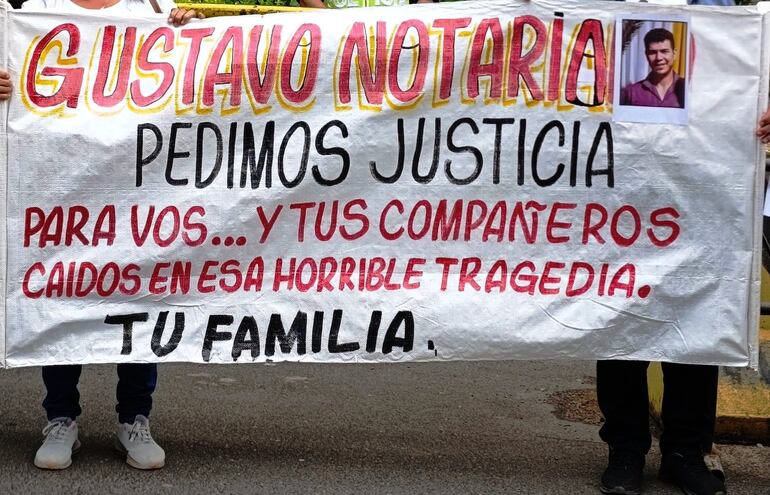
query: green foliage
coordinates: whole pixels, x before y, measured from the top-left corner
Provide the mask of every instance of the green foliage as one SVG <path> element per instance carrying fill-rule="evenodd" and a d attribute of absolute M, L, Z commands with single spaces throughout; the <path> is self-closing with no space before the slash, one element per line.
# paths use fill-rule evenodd
<path fill-rule="evenodd" d="M 237 5 L 252 5 L 275 6 L 297 6 L 297 0 L 185 0 L 185 3 L 199 3 L 214 4 Z"/>

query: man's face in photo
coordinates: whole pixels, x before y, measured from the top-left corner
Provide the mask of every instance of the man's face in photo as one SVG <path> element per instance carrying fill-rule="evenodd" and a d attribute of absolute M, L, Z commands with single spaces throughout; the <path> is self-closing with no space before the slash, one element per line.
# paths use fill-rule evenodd
<path fill-rule="evenodd" d="M 669 39 L 663 41 L 650 43 L 646 50 L 646 56 L 652 72 L 658 76 L 667 76 L 673 69 L 673 63 L 676 53 Z"/>

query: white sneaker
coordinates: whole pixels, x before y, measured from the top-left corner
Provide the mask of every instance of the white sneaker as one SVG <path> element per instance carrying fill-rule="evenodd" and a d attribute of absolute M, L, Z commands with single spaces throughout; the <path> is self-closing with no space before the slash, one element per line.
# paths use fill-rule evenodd
<path fill-rule="evenodd" d="M 164 467 L 165 463 L 165 452 L 153 439 L 150 432 L 149 421 L 145 416 L 138 415 L 133 424 L 124 424 L 122 423 L 118 425 L 117 434 L 115 445 L 120 452 L 126 454 L 126 460 L 129 465 L 137 469 L 145 470 L 158 469 Z"/>
<path fill-rule="evenodd" d="M 51 420 L 43 430 L 44 439 L 43 443 L 37 452 L 34 461 L 35 466 L 42 469 L 59 470 L 68 468 L 71 464 L 71 457 L 80 447 L 80 442 L 78 439 L 78 427 L 76 421 L 69 418 L 62 417 Z"/>

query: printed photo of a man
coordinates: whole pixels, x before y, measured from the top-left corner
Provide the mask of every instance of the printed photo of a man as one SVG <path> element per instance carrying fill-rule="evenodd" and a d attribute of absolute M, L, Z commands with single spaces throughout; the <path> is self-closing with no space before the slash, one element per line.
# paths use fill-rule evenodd
<path fill-rule="evenodd" d="M 685 79 L 678 74 L 674 67 L 674 62 L 678 55 L 678 52 L 673 33 L 666 28 L 653 28 L 644 35 L 644 54 L 650 71 L 645 78 L 623 87 L 621 93 L 620 105 L 626 105 L 650 107 L 685 108 L 685 92 L 686 88 Z"/>

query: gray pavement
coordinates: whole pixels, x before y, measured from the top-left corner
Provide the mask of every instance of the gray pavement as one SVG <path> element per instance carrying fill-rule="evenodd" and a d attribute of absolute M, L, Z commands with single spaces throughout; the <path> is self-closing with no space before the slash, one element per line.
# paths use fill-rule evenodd
<path fill-rule="evenodd" d="M 605 463 L 605 447 L 596 437 L 598 417 L 593 394 L 593 364 L 575 362 L 486 362 L 472 363 L 310 365 L 306 364 L 248 365 L 163 365 L 152 418 L 154 435 L 167 452 L 167 468 L 152 473 L 131 470 L 112 450 L 115 366 L 87 366 L 80 384 L 84 413 L 80 420 L 83 448 L 69 470 L 53 473 L 36 470 L 31 463 L 45 421 L 40 406 L 42 387 L 39 368 L 0 371 L 0 494 L 156 493 L 449 494 L 597 494 L 597 480 Z M 719 446 L 728 475 L 730 494 L 770 494 L 770 448 L 764 446 Z M 648 457 L 645 494 L 679 493 L 655 479 L 659 455 L 655 447 Z"/>

